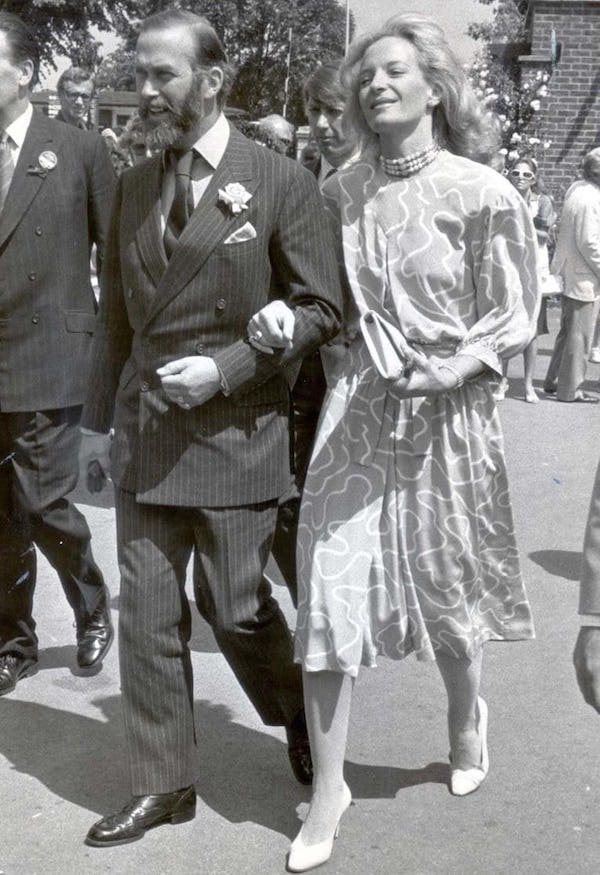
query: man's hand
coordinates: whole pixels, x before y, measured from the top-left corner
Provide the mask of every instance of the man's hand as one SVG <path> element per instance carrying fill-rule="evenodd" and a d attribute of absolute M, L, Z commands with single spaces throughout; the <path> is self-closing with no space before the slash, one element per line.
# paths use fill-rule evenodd
<path fill-rule="evenodd" d="M 582 626 L 577 639 L 573 655 L 578 685 L 585 701 L 600 714 L 600 627 Z"/>
<path fill-rule="evenodd" d="M 163 389 L 170 400 L 186 410 L 204 403 L 214 396 L 221 389 L 220 374 L 216 364 L 212 358 L 205 356 L 189 356 L 168 363 L 157 370 Z"/>
<path fill-rule="evenodd" d="M 86 470 L 86 487 L 90 493 L 100 493 L 110 478 L 110 455 L 111 439 L 110 435 L 86 430 L 82 430 L 82 436 L 79 456 L 80 470 Z"/>
<path fill-rule="evenodd" d="M 272 355 L 274 348 L 291 348 L 294 330 L 295 320 L 294 312 L 282 300 L 274 300 L 264 307 L 249 320 L 247 328 L 249 342 L 259 351 Z"/>

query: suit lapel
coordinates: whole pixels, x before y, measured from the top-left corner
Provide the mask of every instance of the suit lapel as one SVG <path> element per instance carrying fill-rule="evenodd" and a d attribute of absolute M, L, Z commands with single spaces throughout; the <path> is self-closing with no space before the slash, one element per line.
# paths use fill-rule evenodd
<path fill-rule="evenodd" d="M 39 167 L 39 154 L 44 151 L 52 151 L 53 135 L 45 117 L 38 112 L 34 111 L 14 172 L 12 181 L 0 219 L 0 245 L 1 247 L 22 218 L 29 205 L 45 182 L 45 174 L 28 173 L 28 168 Z M 48 173 L 56 172 L 49 169 Z"/>
<path fill-rule="evenodd" d="M 169 261 L 147 315 L 148 321 L 169 303 L 201 268 L 215 247 L 230 231 L 238 220 L 244 222 L 243 213 L 236 215 L 218 201 L 218 191 L 229 183 L 236 182 L 242 183 L 248 192 L 254 193 L 260 182 L 252 145 L 232 126 L 226 151 L 206 190 L 188 222 Z"/>
<path fill-rule="evenodd" d="M 161 219 L 162 156 L 157 156 L 150 160 L 145 173 L 138 174 L 134 191 L 136 215 L 135 225 L 138 229 L 136 236 L 138 248 L 142 259 L 147 267 L 157 288 L 160 284 L 168 264 L 162 238 Z"/>

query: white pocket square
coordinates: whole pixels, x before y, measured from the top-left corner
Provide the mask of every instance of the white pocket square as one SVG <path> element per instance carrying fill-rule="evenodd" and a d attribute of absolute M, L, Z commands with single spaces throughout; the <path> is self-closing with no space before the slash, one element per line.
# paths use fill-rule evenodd
<path fill-rule="evenodd" d="M 238 229 L 223 241 L 224 245 L 246 242 L 257 237 L 257 233 L 255 228 L 250 222 L 246 222 L 243 226 Z"/>

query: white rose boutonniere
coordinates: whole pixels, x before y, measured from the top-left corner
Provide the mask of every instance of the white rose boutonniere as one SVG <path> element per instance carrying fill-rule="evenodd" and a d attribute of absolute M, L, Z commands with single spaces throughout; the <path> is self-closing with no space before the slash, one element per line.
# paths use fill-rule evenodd
<path fill-rule="evenodd" d="M 219 189 L 218 194 L 219 202 L 225 204 L 230 210 L 232 214 L 236 215 L 247 209 L 247 202 L 251 199 L 252 195 L 239 183 L 228 183 L 224 189 Z"/>

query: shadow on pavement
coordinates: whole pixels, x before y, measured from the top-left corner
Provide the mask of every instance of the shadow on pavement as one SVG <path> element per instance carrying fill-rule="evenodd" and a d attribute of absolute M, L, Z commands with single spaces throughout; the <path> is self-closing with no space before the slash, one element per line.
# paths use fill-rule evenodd
<path fill-rule="evenodd" d="M 582 552 L 571 551 L 551 550 L 543 550 L 529 553 L 529 558 L 544 569 L 549 574 L 567 579 L 573 581 L 579 581 Z"/>
<path fill-rule="evenodd" d="M 429 783 L 438 783 L 448 785 L 450 773 L 448 763 L 434 762 L 420 769 L 405 769 L 397 767 L 376 766 L 346 762 L 345 767 L 345 776 L 355 799 L 362 798 L 394 798 L 398 792 L 419 785 Z"/>
<path fill-rule="evenodd" d="M 99 713 L 98 719 L 68 711 L 7 697 L 1 703 L 2 719 L 1 752 L 17 771 L 31 776 L 46 786 L 51 793 L 78 806 L 100 814 L 116 811 L 130 798 L 127 762 L 119 696 L 92 700 Z M 198 743 L 196 788 L 199 796 L 211 809 L 231 823 L 252 822 L 293 838 L 298 830 L 297 806 L 310 799 L 310 789 L 297 784 L 293 778 L 287 756 L 287 746 L 282 740 L 234 722 L 228 706 L 199 699 L 195 704 Z M 448 765 L 435 762 L 419 770 L 346 763 L 346 773 L 355 798 L 393 798 L 399 790 L 423 783 L 448 783 Z M 32 728 L 28 745 L 23 744 L 24 726 Z"/>

